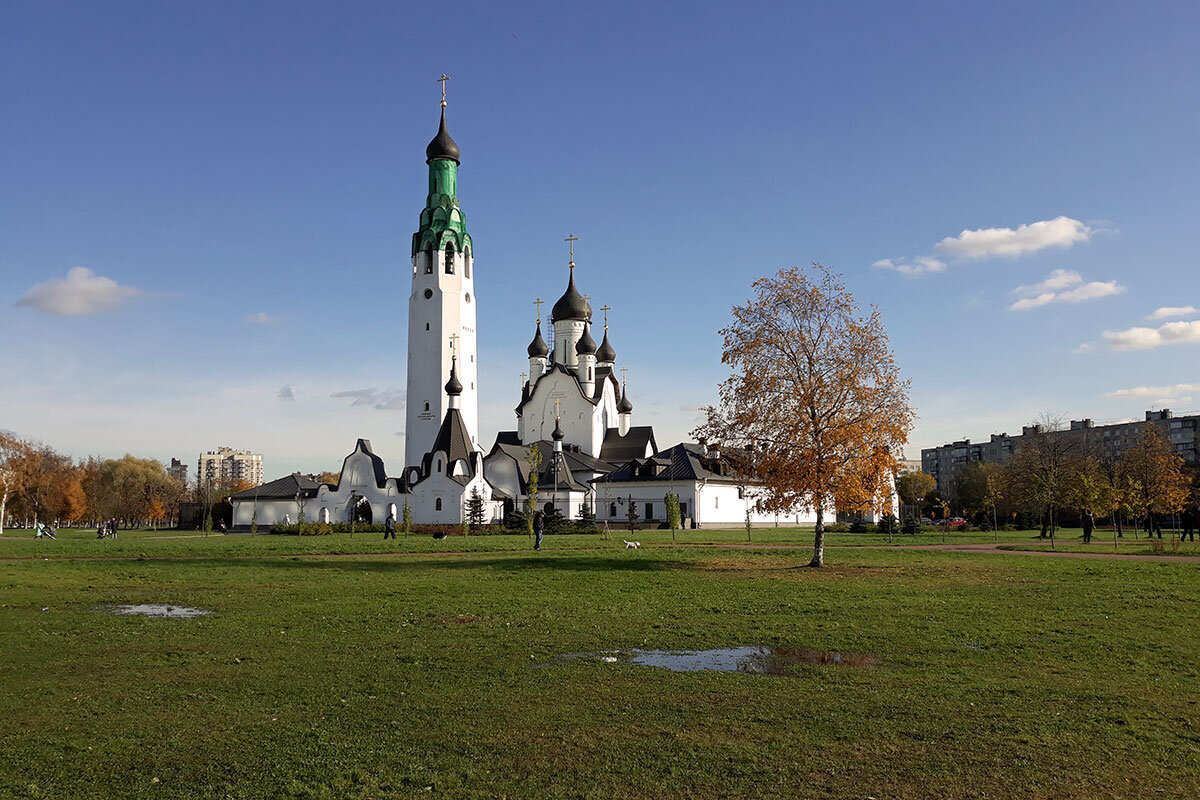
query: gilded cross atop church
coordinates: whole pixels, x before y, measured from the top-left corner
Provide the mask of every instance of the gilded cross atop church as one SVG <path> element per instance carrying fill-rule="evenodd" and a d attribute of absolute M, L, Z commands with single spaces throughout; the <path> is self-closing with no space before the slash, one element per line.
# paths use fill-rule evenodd
<path fill-rule="evenodd" d="M 437 80 L 441 85 L 441 95 L 442 93 L 441 105 L 443 108 L 447 106 L 446 99 L 446 82 L 452 78 L 444 73 Z"/>
<path fill-rule="evenodd" d="M 560 399 L 556 398 L 555 401 L 555 409 L 556 421 L 560 420 Z"/>
<path fill-rule="evenodd" d="M 455 358 L 455 352 L 457 340 L 460 338 L 459 334 L 454 333 L 449 336 L 450 343 L 450 347 L 452 355 L 452 359 Z"/>
<path fill-rule="evenodd" d="M 622 387 L 624 388 L 626 380 L 627 367 L 622 366 L 619 370 L 622 374 Z"/>
<path fill-rule="evenodd" d="M 540 325 L 540 306 L 546 302 L 542 301 L 539 296 L 533 303 L 537 308 L 537 324 Z"/>
<path fill-rule="evenodd" d="M 599 309 L 603 312 L 604 318 L 604 330 L 607 331 L 608 329 L 608 312 L 613 309 L 606 304 Z"/>
<path fill-rule="evenodd" d="M 573 258 L 573 246 L 575 242 L 579 240 L 579 238 L 573 234 L 570 234 L 563 240 L 569 243 L 569 266 L 572 270 L 575 266 Z"/>
<path fill-rule="evenodd" d="M 527 373 L 521 371 L 520 375 L 522 388 L 523 388 L 527 378 Z"/>

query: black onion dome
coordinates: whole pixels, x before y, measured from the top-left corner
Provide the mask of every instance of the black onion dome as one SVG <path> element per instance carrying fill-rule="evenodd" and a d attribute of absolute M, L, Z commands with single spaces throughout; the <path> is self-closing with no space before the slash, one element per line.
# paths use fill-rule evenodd
<path fill-rule="evenodd" d="M 442 108 L 441 119 L 438 133 L 429 144 L 426 149 L 427 157 L 427 163 L 437 160 L 453 160 L 456 164 L 460 163 L 460 150 L 458 146 L 448 133 L 446 127 L 445 107 Z"/>
<path fill-rule="evenodd" d="M 578 341 L 575 348 L 577 355 L 591 355 L 596 353 L 596 344 L 590 334 L 590 324 L 585 324 L 584 330 L 582 336 Z"/>
<path fill-rule="evenodd" d="M 463 387 L 456 374 L 456 369 L 452 361 L 452 367 L 449 379 L 444 388 L 447 394 L 451 396 L 457 396 L 462 394 Z"/>
<path fill-rule="evenodd" d="M 562 441 L 565 437 L 565 435 L 561 428 L 560 424 L 560 420 L 556 418 L 556 424 L 555 428 L 552 433 L 552 439 L 557 442 Z"/>
<path fill-rule="evenodd" d="M 628 399 L 626 391 L 624 387 L 622 387 L 622 394 L 617 406 L 618 412 L 623 414 L 632 412 L 633 408 L 632 404 Z"/>
<path fill-rule="evenodd" d="M 562 320 L 585 320 L 590 321 L 592 314 L 592 310 L 590 306 L 576 288 L 574 278 L 574 274 L 572 269 L 567 289 L 563 295 L 555 304 L 552 309 L 551 319 L 555 322 Z"/>
<path fill-rule="evenodd" d="M 607 330 L 606 330 L 601 344 L 596 353 L 597 360 L 600 362 L 615 362 L 616 353 L 610 343 Z"/>
<path fill-rule="evenodd" d="M 549 352 L 548 346 L 542 336 L 539 323 L 534 337 L 527 349 L 527 353 L 530 358 L 539 357 L 545 358 Z"/>

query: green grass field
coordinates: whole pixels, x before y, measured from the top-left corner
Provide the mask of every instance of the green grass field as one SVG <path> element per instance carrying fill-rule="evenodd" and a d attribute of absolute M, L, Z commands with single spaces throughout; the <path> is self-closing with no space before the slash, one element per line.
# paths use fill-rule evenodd
<path fill-rule="evenodd" d="M 0 797 L 238 798 L 545 797 L 1095 798 L 1196 797 L 1200 779 L 1200 564 L 1046 558 L 1017 555 L 830 547 L 826 569 L 806 570 L 807 550 L 673 547 L 666 532 L 638 532 L 645 549 L 625 551 L 620 537 L 547 537 L 548 550 L 534 554 L 523 537 L 413 538 L 384 543 L 378 534 L 354 537 L 196 536 L 146 532 L 103 543 L 66 531 L 58 542 L 33 541 L 20 531 L 0 541 Z M 755 644 L 862 653 L 879 659 L 875 667 L 797 666 L 785 678 L 709 672 L 688 673 L 586 660 L 557 661 L 563 653 L 639 647 L 690 649 Z M 111 615 L 102 607 L 143 601 L 211 608 L 210 616 L 180 620 Z M 807 531 L 763 529 L 753 533 L 760 542 L 809 543 Z M 742 541 L 743 530 L 681 535 L 687 541 Z M 830 544 L 870 543 L 887 538 L 834 534 Z M 991 534 L 962 534 L 950 540 L 991 541 Z M 391 555 L 307 555 L 398 551 Z"/>

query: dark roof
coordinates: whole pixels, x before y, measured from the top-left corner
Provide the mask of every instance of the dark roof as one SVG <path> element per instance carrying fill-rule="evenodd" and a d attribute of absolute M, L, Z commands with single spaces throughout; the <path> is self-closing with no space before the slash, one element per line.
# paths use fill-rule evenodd
<path fill-rule="evenodd" d="M 549 348 L 542 335 L 539 322 L 533 339 L 527 349 L 527 353 L 530 358 L 539 357 L 545 357 L 549 352 Z"/>
<path fill-rule="evenodd" d="M 616 358 L 615 352 L 610 343 L 607 328 L 605 330 L 602 342 L 596 354 L 598 362 L 614 362 Z"/>
<path fill-rule="evenodd" d="M 572 267 L 567 289 L 553 307 L 551 317 L 552 321 L 557 321 L 570 319 L 577 320 L 590 320 L 592 315 L 592 309 L 576 288 L 574 278 L 574 271 Z"/>
<path fill-rule="evenodd" d="M 292 474 L 266 483 L 259 486 L 231 495 L 231 499 L 244 500 L 294 499 L 298 491 L 306 498 L 315 497 L 321 484 L 299 473 Z"/>
<path fill-rule="evenodd" d="M 617 408 L 618 412 L 623 414 L 632 412 L 633 406 L 629 400 L 624 386 L 622 386 L 621 396 L 617 404 Z"/>
<path fill-rule="evenodd" d="M 463 387 L 456 374 L 456 369 L 454 359 L 452 359 L 452 366 L 449 380 L 444 386 L 447 395 L 454 396 L 460 396 L 463 390 Z"/>
<path fill-rule="evenodd" d="M 429 475 L 431 471 L 429 467 L 432 454 L 439 451 L 447 454 L 447 471 L 450 465 L 459 460 L 466 460 L 471 467 L 472 461 L 471 457 L 474 451 L 469 432 L 462 417 L 460 410 L 451 408 L 447 411 L 437 436 L 430 450 L 423 459 L 424 474 Z"/>
<path fill-rule="evenodd" d="M 596 354 L 596 344 L 590 333 L 590 324 L 585 323 L 584 331 L 576 345 L 575 350 L 578 355 Z"/>
<path fill-rule="evenodd" d="M 742 484 L 744 480 L 732 471 L 733 461 L 724 457 L 717 466 L 720 472 L 714 471 L 705 465 L 702 448 L 690 443 L 681 443 L 655 454 L 648 458 L 634 458 L 606 475 L 596 478 L 593 482 L 658 481 L 694 481 L 705 480 L 711 482 Z"/>
<path fill-rule="evenodd" d="M 519 435 L 517 431 L 502 431 L 497 433 L 495 443 L 499 444 L 520 445 L 521 443 Z"/>
<path fill-rule="evenodd" d="M 573 476 L 570 464 L 566 458 L 566 453 L 557 453 L 552 450 L 544 459 L 539 472 L 539 494 L 556 488 L 582 492 L 587 491 L 587 487 L 578 482 Z"/>
<path fill-rule="evenodd" d="M 446 125 L 445 107 L 443 105 L 438 133 L 429 144 L 426 149 L 427 157 L 427 163 L 437 160 L 453 160 L 456 164 L 460 163 L 460 149 L 447 132 Z"/>
<path fill-rule="evenodd" d="M 652 426 L 632 426 L 624 437 L 620 436 L 618 428 L 609 428 L 606 432 L 600 455 L 600 460 L 615 464 L 623 463 L 635 458 L 641 458 L 645 456 L 648 444 L 652 453 L 657 449 Z"/>

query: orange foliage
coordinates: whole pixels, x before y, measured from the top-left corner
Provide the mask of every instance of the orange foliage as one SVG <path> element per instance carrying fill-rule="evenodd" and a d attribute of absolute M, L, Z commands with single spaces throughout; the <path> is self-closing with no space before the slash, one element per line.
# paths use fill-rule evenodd
<path fill-rule="evenodd" d="M 817 520 L 812 566 L 822 565 L 824 512 L 833 507 L 864 510 L 890 508 L 894 475 L 915 415 L 908 401 L 909 382 L 901 379 L 878 308 L 864 316 L 840 277 L 816 263 L 809 269 L 790 267 L 754 282 L 754 297 L 744 305 L 732 307 L 733 323 L 721 331 L 724 341 L 722 360 L 734 372 L 720 387 L 720 405 L 706 409 L 706 421 L 695 431 L 727 447 L 757 445 L 756 477 L 764 484 L 766 510 L 785 512 L 800 506 L 815 509 Z"/>

